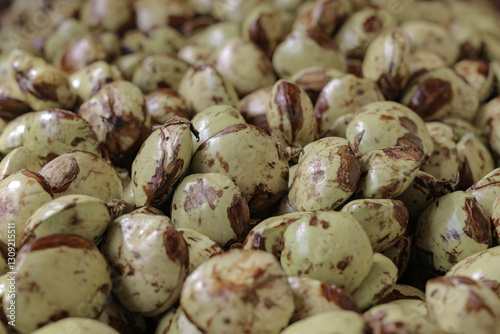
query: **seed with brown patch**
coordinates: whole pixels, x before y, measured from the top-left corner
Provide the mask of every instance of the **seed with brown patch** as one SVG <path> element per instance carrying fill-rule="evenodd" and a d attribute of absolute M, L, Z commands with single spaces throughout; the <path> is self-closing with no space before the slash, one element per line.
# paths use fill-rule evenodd
<path fill-rule="evenodd" d="M 173 223 L 177 227 L 192 229 L 209 237 L 215 241 L 221 246 L 228 247 L 235 242 L 242 242 L 249 229 L 250 216 L 248 203 L 238 187 L 227 177 L 221 174 L 213 173 L 193 174 L 184 178 L 175 191 L 172 200 L 172 211 L 171 215 Z"/>

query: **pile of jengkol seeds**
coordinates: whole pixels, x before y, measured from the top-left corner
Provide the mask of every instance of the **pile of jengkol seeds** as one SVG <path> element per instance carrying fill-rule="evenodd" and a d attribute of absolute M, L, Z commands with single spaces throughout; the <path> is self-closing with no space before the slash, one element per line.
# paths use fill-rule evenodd
<path fill-rule="evenodd" d="M 492 4 L 480 1 L 350 0 L 18 0 L 0 14 L 0 271 L 1 333 L 72 334 L 159 334 L 190 333 L 230 334 L 500 333 L 500 167 L 500 71 L 500 18 Z"/>

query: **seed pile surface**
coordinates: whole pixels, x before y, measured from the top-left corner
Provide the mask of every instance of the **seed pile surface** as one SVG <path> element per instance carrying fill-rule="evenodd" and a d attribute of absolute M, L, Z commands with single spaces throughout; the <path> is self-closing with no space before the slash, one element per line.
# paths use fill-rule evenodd
<path fill-rule="evenodd" d="M 411 334 L 500 334 L 500 11 L 484 0 L 11 0 L 0 13 L 0 334 L 114 334 Z"/>

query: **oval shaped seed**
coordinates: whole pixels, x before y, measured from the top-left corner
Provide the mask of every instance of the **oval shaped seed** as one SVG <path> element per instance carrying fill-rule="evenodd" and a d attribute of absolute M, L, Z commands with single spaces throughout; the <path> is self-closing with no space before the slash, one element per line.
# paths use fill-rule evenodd
<path fill-rule="evenodd" d="M 346 139 L 335 137 L 329 137 L 318 140 L 308 145 L 304 149 L 304 154 L 299 158 L 299 162 L 293 182 L 289 192 L 288 197 L 291 206 L 300 211 L 310 211 L 333 210 L 347 200 L 354 192 L 358 184 L 360 173 L 360 167 L 359 162 L 350 148 L 349 143 Z"/>
<path fill-rule="evenodd" d="M 237 93 L 232 84 L 213 67 L 204 64 L 190 67 L 186 72 L 181 80 L 178 92 L 185 98 L 188 110 L 192 113 L 197 113 L 211 106 L 216 105 L 223 104 L 237 107 L 239 101 Z"/>
<path fill-rule="evenodd" d="M 434 149 L 428 160 L 423 162 L 420 169 L 422 171 L 430 174 L 437 179 L 451 179 L 456 177 L 459 170 L 460 163 L 455 140 L 455 135 L 451 126 L 440 122 L 428 122 L 426 124 L 434 144 Z"/>
<path fill-rule="evenodd" d="M 59 109 L 50 109 L 48 110 L 33 112 L 30 123 L 26 125 L 23 144 L 26 147 L 37 154 L 45 164 L 58 156 L 72 150 L 80 150 L 89 152 L 96 155 L 101 155 L 101 150 L 98 139 L 92 128 L 92 125 L 83 118 L 70 111 Z"/>
<path fill-rule="evenodd" d="M 132 77 L 132 82 L 136 85 L 146 94 L 151 92 L 159 88 L 170 88 L 178 92 L 180 82 L 189 66 L 186 62 L 173 56 L 165 55 L 159 54 L 161 55 L 152 55 L 142 60 L 135 70 Z"/>
<path fill-rule="evenodd" d="M 17 51 L 12 52 L 12 61 L 11 65 L 15 75 L 14 79 L 21 90 L 28 105 L 34 110 L 41 110 L 54 108 L 71 109 L 75 103 L 76 95 L 71 88 L 66 74 L 55 66 L 46 62 L 44 59 L 27 54 L 29 53 Z"/>
<path fill-rule="evenodd" d="M 309 9 L 305 10 L 298 15 L 294 23 L 293 30 L 315 30 L 323 33 L 327 35 L 332 35 L 336 29 L 340 27 L 352 12 L 354 7 L 352 3 L 346 0 L 321 0 L 311 5 Z"/>
<path fill-rule="evenodd" d="M 287 81 L 279 80 L 274 84 L 270 100 L 270 108 L 267 109 L 266 116 L 271 136 L 280 142 L 286 145 L 295 147 L 304 146 L 315 140 L 317 131 L 316 119 L 311 101 L 304 90 L 297 85 Z"/>
<path fill-rule="evenodd" d="M 281 264 L 287 274 L 310 277 L 321 281 L 327 284 L 333 284 L 344 289 L 348 292 L 354 291 L 368 274 L 372 265 L 373 253 L 368 237 L 357 220 L 348 214 L 334 211 L 317 212 L 309 219 L 305 221 L 299 220 L 289 225 L 284 234 L 283 247 L 281 254 Z"/>
<path fill-rule="evenodd" d="M 78 114 L 83 118 L 89 122 L 99 141 L 107 150 L 113 162 L 117 164 L 126 164 L 138 150 L 140 146 L 147 137 L 150 131 L 150 117 L 147 111 L 146 104 L 142 92 L 132 83 L 125 81 L 116 81 L 106 85 L 100 90 L 89 100 L 80 107 Z"/>
<path fill-rule="evenodd" d="M 451 65 L 455 63 L 459 54 L 459 45 L 446 27 L 440 24 L 421 20 L 411 20 L 413 21 L 404 22 L 401 27 L 408 35 L 411 41 L 412 47 L 412 51 L 419 50 L 428 50 L 433 51 L 441 55 L 445 59 L 447 64 Z"/>
<path fill-rule="evenodd" d="M 457 74 L 465 80 L 468 84 L 472 86 L 480 102 L 484 101 L 491 93 L 492 89 L 493 81 L 493 71 L 491 71 L 488 63 L 483 60 L 477 59 L 465 59 L 455 64 L 454 69 Z"/>
<path fill-rule="evenodd" d="M 37 239 L 24 246 L 19 252 L 16 258 L 16 294 L 7 294 L 3 299 L 4 311 L 8 314 L 8 308 L 15 296 L 16 314 L 16 328 L 25 333 L 30 333 L 43 326 L 55 321 L 69 317 L 85 317 L 92 318 L 97 317 L 103 308 L 111 292 L 111 280 L 109 267 L 105 259 L 94 245 L 83 237 L 67 234 L 55 234 Z M 58 277 L 57 282 L 53 277 Z"/>
<path fill-rule="evenodd" d="M 398 300 L 376 306 L 367 311 L 363 314 L 363 318 L 366 322 L 370 330 L 374 332 L 384 332 L 390 334 L 395 334 L 403 332 L 412 333 L 424 333 L 445 334 L 442 330 L 428 319 L 428 312 L 425 302 L 418 300 Z"/>
<path fill-rule="evenodd" d="M 496 246 L 474 254 L 467 257 L 456 264 L 446 273 L 446 277 L 457 276 L 461 276 L 468 277 L 481 282 L 490 287 L 500 298 L 500 271 L 497 265 L 492 265 L 500 259 L 500 246 Z"/>
<path fill-rule="evenodd" d="M 181 306 L 188 318 L 202 331 L 222 333 L 229 332 L 262 333 L 277 333 L 288 324 L 294 310 L 292 291 L 287 281 L 286 276 L 279 264 L 273 256 L 264 252 L 256 250 L 242 250 L 235 249 L 214 257 L 200 265 L 186 280 L 181 296 Z"/>
<path fill-rule="evenodd" d="M 321 91 L 331 80 L 338 78 L 344 75 L 342 71 L 332 68 L 327 68 L 319 66 L 312 66 L 299 71 L 292 76 L 289 80 L 299 85 L 303 89 L 304 89 L 311 99 L 312 104 L 316 104 Z"/>
<path fill-rule="evenodd" d="M 7 123 L 7 124 L 3 130 L 0 134 L 0 153 L 6 155 L 14 149 L 18 147 L 23 146 L 24 142 L 25 133 L 26 127 L 30 123 L 34 113 L 28 113 L 22 115 Z"/>
<path fill-rule="evenodd" d="M 375 82 L 369 79 L 363 78 L 359 78 L 351 74 L 347 74 L 336 78 L 334 78 L 323 87 L 320 93 L 314 108 L 318 124 L 318 132 L 320 136 L 330 129 L 339 118 L 347 114 L 356 112 L 359 109 L 370 103 L 380 101 L 384 101 L 384 97 L 382 93 Z"/>
<path fill-rule="evenodd" d="M 215 106 L 212 106 L 205 109 L 194 116 L 191 122 L 198 133 L 198 139 L 193 134 L 193 153 L 197 150 L 199 146 L 203 144 L 207 140 L 221 131 L 235 124 L 246 124 L 245 120 L 238 110 L 233 107 L 226 105 L 219 105 Z"/>
<path fill-rule="evenodd" d="M 386 101 L 388 102 L 374 102 L 367 105 L 357 111 L 354 118 L 349 124 L 346 130 L 346 137 L 351 144 L 354 152 L 364 154 L 377 149 L 382 149 L 395 146 L 406 145 L 412 146 L 419 154 L 422 158 L 429 156 L 433 149 L 432 139 L 425 124 L 417 114 L 408 108 L 398 103 Z"/>
<path fill-rule="evenodd" d="M 87 34 L 73 38 L 60 49 L 55 54 L 53 62 L 55 66 L 65 72 L 70 74 L 82 69 L 87 66 L 97 61 L 109 61 L 109 56 L 107 50 L 99 39 L 94 35 Z"/>
<path fill-rule="evenodd" d="M 285 31 L 280 12 L 272 6 L 265 4 L 254 7 L 245 18 L 242 24 L 242 28 L 241 29 L 243 38 L 251 40 L 263 50 L 266 55 L 272 56 L 278 44 L 282 41 L 285 34 Z"/>
<path fill-rule="evenodd" d="M 376 82 L 387 99 L 392 100 L 396 99 L 404 88 L 410 76 L 409 65 L 408 61 L 411 45 L 410 39 L 404 31 L 398 28 L 393 28 L 382 33 L 371 43 L 366 52 L 362 65 L 363 77 L 370 79 Z"/>
<path fill-rule="evenodd" d="M 108 206 L 103 200 L 95 197 L 84 195 L 66 195 L 53 200 L 43 205 L 34 212 L 27 221 L 22 230 L 20 237 L 20 245 L 26 244 L 32 240 L 38 238 L 53 234 L 62 233 L 75 234 L 83 237 L 97 245 L 107 228 L 109 223 L 113 217 L 114 213 L 118 214 L 121 211 L 115 205 L 116 212 L 112 204 Z"/>
<path fill-rule="evenodd" d="M 175 116 L 187 118 L 188 114 L 185 101 L 181 95 L 169 88 L 162 88 L 152 92 L 144 97 L 148 113 L 150 114 L 152 125 L 161 125 L 163 124 Z"/>
<path fill-rule="evenodd" d="M 500 300 L 488 287 L 481 283 L 466 277 L 438 277 L 428 281 L 426 287 L 426 300 L 431 318 L 442 328 L 446 331 L 460 334 L 478 330 L 485 333 L 493 333 L 497 330 L 500 323 Z"/>
<path fill-rule="evenodd" d="M 441 120 L 447 118 L 460 118 L 467 121 L 471 121 L 477 113 L 479 101 L 473 88 L 468 84 L 450 68 L 446 67 L 441 67 L 434 70 L 427 72 L 415 77 L 407 86 L 401 97 L 401 103 L 407 106 L 415 112 L 426 121 L 437 120 Z"/>
<path fill-rule="evenodd" d="M 218 173 L 228 176 L 241 190 L 248 202 L 251 213 L 261 211 L 269 207 L 280 199 L 287 192 L 288 174 L 288 162 L 279 150 L 275 141 L 262 130 L 247 124 L 235 124 L 221 131 L 207 140 L 198 148 L 193 157 L 191 167 L 192 173 Z M 247 168 L 252 165 L 252 172 Z M 247 163 L 241 164 L 241 160 Z"/>
<path fill-rule="evenodd" d="M 223 44 L 212 56 L 214 66 L 220 74 L 230 82 L 240 96 L 244 96 L 260 88 L 273 84 L 276 80 L 276 78 L 272 64 L 267 56 L 256 44 L 251 41 L 242 39 L 231 39 Z"/>
<path fill-rule="evenodd" d="M 181 234 L 175 230 L 168 217 L 164 216 L 136 213 L 131 213 L 117 218 L 112 224 L 103 245 L 103 252 L 112 267 L 114 282 L 116 287 L 115 295 L 123 306 L 129 310 L 147 316 L 153 316 L 162 313 L 178 301 L 183 282 L 186 277 L 189 264 L 189 255 L 188 248 Z"/>
<path fill-rule="evenodd" d="M 72 87 L 78 96 L 80 104 L 88 100 L 109 82 L 123 79 L 121 73 L 116 65 L 111 65 L 103 61 L 98 61 L 87 66 L 69 76 L 69 80 Z"/>
<path fill-rule="evenodd" d="M 473 196 L 461 191 L 457 191 L 441 197 L 428 206 L 422 213 L 419 218 L 415 238 L 415 244 L 420 256 L 430 269 L 440 272 L 445 272 L 458 262 L 471 255 L 486 249 L 491 245 L 492 239 L 490 222 L 482 208 Z"/>
<path fill-rule="evenodd" d="M 491 217 L 491 209 L 494 202 L 498 195 L 500 195 L 500 168 L 498 168 L 493 170 L 476 183 L 467 189 L 467 193 L 469 193 L 473 195 L 484 211 L 487 217 Z"/>
<path fill-rule="evenodd" d="M 394 198 L 402 194 L 409 186 L 417 174 L 421 163 L 418 152 L 412 146 L 398 146 L 394 147 L 371 151 L 360 158 L 361 174 L 358 186 L 355 192 L 356 198 Z"/>
<path fill-rule="evenodd" d="M 466 133 L 456 145 L 460 166 L 460 181 L 456 189 L 465 189 L 480 181 L 485 176 L 495 168 L 492 156 L 486 146 L 472 133 Z"/>
<path fill-rule="evenodd" d="M 160 205 L 170 198 L 175 188 L 176 183 L 181 180 L 188 168 L 191 160 L 192 152 L 191 124 L 186 119 L 180 118 L 174 118 L 169 121 L 159 128 L 153 131 L 143 144 L 132 165 L 132 183 L 134 199 L 136 206 Z"/>
<path fill-rule="evenodd" d="M 225 248 L 236 242 L 242 242 L 247 234 L 249 229 L 250 214 L 247 202 L 240 189 L 225 175 L 213 173 L 205 174 L 192 174 L 184 178 L 174 191 L 171 207 L 171 216 L 173 225 L 177 228 L 189 228 L 209 237 Z"/>
<path fill-rule="evenodd" d="M 46 164 L 40 171 L 40 175 L 46 179 L 52 190 L 56 198 L 66 195 L 77 194 L 92 196 L 99 198 L 106 202 L 116 199 L 120 199 L 122 195 L 123 187 L 121 182 L 115 170 L 110 163 L 94 154 L 84 151 L 70 151 L 63 154 Z"/>
<path fill-rule="evenodd" d="M 395 17 L 388 11 L 377 8 L 366 8 L 357 11 L 350 16 L 345 23 L 341 26 L 334 39 L 342 51 L 347 57 L 358 58 L 362 58 L 371 42 L 385 29 L 395 27 L 397 23 Z"/>
<path fill-rule="evenodd" d="M 47 181 L 40 174 L 24 169 L 15 173 L 0 181 L 0 212 L 3 212 L 0 216 L 0 240 L 7 244 L 9 237 L 8 230 L 14 228 L 15 232 L 16 247 L 19 246 L 19 241 L 22 229 L 29 217 L 40 207 L 54 198 L 51 188 Z"/>

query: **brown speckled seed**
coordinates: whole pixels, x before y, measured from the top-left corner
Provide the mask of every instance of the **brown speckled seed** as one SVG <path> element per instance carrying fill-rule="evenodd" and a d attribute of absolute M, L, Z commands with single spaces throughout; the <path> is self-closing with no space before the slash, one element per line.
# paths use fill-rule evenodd
<path fill-rule="evenodd" d="M 310 277 L 328 284 L 333 284 L 344 289 L 348 292 L 354 291 L 368 275 L 373 261 L 373 252 L 367 235 L 357 220 L 352 216 L 342 212 L 328 211 L 314 213 L 310 219 L 295 221 L 288 226 L 283 236 L 283 248 L 281 254 L 281 265 L 287 274 Z"/>
<path fill-rule="evenodd" d="M 123 163 L 138 151 L 139 147 L 149 134 L 150 118 L 142 92 L 132 83 L 125 81 L 115 81 L 105 86 L 100 90 L 89 100 L 80 107 L 78 114 L 90 123 L 99 140 L 107 150 L 113 162 L 118 164 Z"/>
<path fill-rule="evenodd" d="M 23 145 L 38 155 L 43 162 L 46 163 L 62 154 L 72 150 L 80 150 L 89 152 L 101 156 L 101 150 L 98 139 L 92 128 L 91 124 L 81 117 L 70 111 L 59 109 L 51 109 L 32 113 L 31 122 L 26 125 L 24 137 Z"/>
<path fill-rule="evenodd" d="M 85 36 L 76 37 L 70 41 L 61 49 L 55 54 L 54 63 L 58 68 L 68 73 L 72 73 L 79 70 L 92 63 L 101 60 L 108 61 L 109 57 L 107 51 L 101 41 L 95 35 L 83 35 Z"/>
<path fill-rule="evenodd" d="M 459 171 L 460 175 L 460 181 L 456 189 L 465 189 L 480 181 L 484 177 L 495 168 L 493 159 L 487 147 L 472 133 L 466 133 L 456 145 L 460 167 Z"/>
<path fill-rule="evenodd" d="M 191 125 L 188 120 L 179 117 L 175 117 L 168 121 L 163 126 L 153 131 L 143 144 L 132 165 L 132 171 L 131 175 L 135 206 L 153 205 L 153 206 L 161 204 L 170 198 L 175 188 L 176 183 L 181 180 L 188 168 L 191 160 L 193 143 L 191 136 Z"/>
<path fill-rule="evenodd" d="M 312 103 L 305 91 L 298 85 L 288 81 L 279 80 L 274 84 L 270 100 L 270 106 L 267 110 L 266 117 L 272 137 L 278 141 L 288 146 L 304 146 L 315 140 L 317 132 L 317 126 Z"/>
<path fill-rule="evenodd" d="M 55 234 L 37 239 L 24 246 L 16 257 L 16 295 L 6 295 L 3 299 L 4 312 L 8 313 L 7 309 L 13 296 L 15 296 L 16 314 L 16 328 L 25 333 L 29 333 L 49 323 L 68 317 L 96 317 L 101 311 L 111 292 L 111 280 L 109 267 L 105 259 L 96 247 L 89 241 L 82 237 L 68 234 Z"/>
<path fill-rule="evenodd" d="M 491 209 L 494 202 L 497 196 L 500 195 L 500 168 L 498 168 L 493 170 L 476 183 L 467 189 L 467 192 L 473 195 L 481 206 L 485 212 L 487 217 L 491 217 Z"/>
<path fill-rule="evenodd" d="M 203 64 L 201 65 L 193 65 L 186 71 L 180 83 L 178 93 L 184 97 L 189 113 L 198 113 L 211 106 L 222 104 L 237 107 L 239 100 L 238 95 L 233 85 L 212 66 Z"/>
<path fill-rule="evenodd" d="M 8 228 L 9 223 L 15 225 L 15 235 L 16 247 L 19 247 L 19 241 L 22 229 L 31 215 L 40 207 L 46 203 L 50 202 L 54 197 L 50 186 L 43 176 L 37 173 L 24 169 L 15 173 L 0 181 L 0 214 L 0 240 L 7 244 L 9 239 Z"/>
<path fill-rule="evenodd" d="M 309 211 L 332 210 L 339 206 L 349 198 L 354 192 L 358 184 L 360 176 L 360 163 L 350 148 L 349 143 L 346 139 L 335 137 L 329 137 L 318 140 L 308 145 L 304 148 L 304 154 L 300 157 L 297 169 L 288 197 L 291 206 L 296 209 L 302 211 Z"/>
<path fill-rule="evenodd" d="M 440 277 L 429 280 L 426 286 L 426 299 L 430 315 L 435 322 L 446 331 L 461 334 L 470 333 L 476 331 L 484 333 L 496 333 L 500 324 L 500 300 L 491 289 L 482 283 L 466 277 L 453 277 Z"/>
<path fill-rule="evenodd" d="M 331 36 L 337 28 L 341 26 L 353 10 L 353 4 L 347 0 L 322 0 L 316 2 L 308 9 L 299 14 L 294 23 L 293 30 L 315 30 Z"/>
<path fill-rule="evenodd" d="M 473 196 L 461 191 L 458 191 L 445 195 L 436 200 L 423 211 L 419 218 L 415 238 L 415 243 L 417 251 L 430 269 L 440 272 L 446 272 L 455 264 L 471 255 L 484 250 L 490 246 L 492 241 L 491 224 L 484 211 Z"/>
<path fill-rule="evenodd" d="M 280 259 L 282 248 L 282 242 L 285 231 L 290 224 L 297 221 L 308 221 L 315 218 L 314 213 L 304 212 L 295 212 L 269 218 L 264 220 L 255 226 L 248 234 L 243 245 L 243 249 L 257 249 L 265 251 L 274 255 L 278 259 Z"/>
<path fill-rule="evenodd" d="M 456 73 L 464 79 L 467 83 L 473 87 L 478 97 L 479 101 L 484 101 L 490 94 L 492 90 L 493 86 L 493 72 L 490 68 L 489 64 L 483 60 L 479 59 L 466 59 L 455 64 L 454 69 Z"/>
<path fill-rule="evenodd" d="M 260 88 L 273 84 L 276 80 L 276 76 L 271 62 L 267 56 L 256 44 L 251 41 L 242 39 L 231 39 L 223 44 L 212 56 L 214 66 L 220 74 L 232 84 L 240 96 L 244 96 Z"/>
<path fill-rule="evenodd" d="M 347 20 L 341 27 L 335 36 L 335 40 L 338 44 L 340 48 L 347 57 L 362 58 L 371 42 L 385 29 L 394 27 L 398 23 L 389 11 L 381 10 L 377 8 L 369 8 L 369 7 L 357 11 L 347 19 Z"/>
<path fill-rule="evenodd" d="M 249 204 L 250 211 L 256 212 L 264 210 L 280 199 L 287 190 L 288 176 L 288 162 L 279 150 L 275 141 L 263 131 L 254 126 L 246 124 L 235 124 L 219 132 L 204 142 L 194 154 L 191 165 L 191 172 L 196 173 L 220 173 L 229 177 L 241 190 Z M 252 165 L 252 173 L 248 169 L 248 165 Z M 242 165 L 241 161 L 247 162 Z"/>
<path fill-rule="evenodd" d="M 434 149 L 429 159 L 422 163 L 420 170 L 430 174 L 437 179 L 451 179 L 457 177 L 457 172 L 458 174 L 460 164 L 457 150 L 457 146 L 455 142 L 455 135 L 452 127 L 446 124 L 439 122 L 427 122 L 426 124 L 434 144 Z"/>
<path fill-rule="evenodd" d="M 459 118 L 469 121 L 473 119 L 477 112 L 479 104 L 479 100 L 473 88 L 468 84 L 450 68 L 446 67 L 441 67 L 436 69 L 415 77 L 407 86 L 401 97 L 401 102 L 413 110 L 426 121 L 439 120 L 452 117 Z"/>
<path fill-rule="evenodd" d="M 419 152 L 410 146 L 396 146 L 383 149 L 374 150 L 361 157 L 360 162 L 361 173 L 360 180 L 355 192 L 356 198 L 394 198 L 402 194 L 409 186 L 417 174 L 421 163 Z"/>
<path fill-rule="evenodd" d="M 260 128 L 265 131 L 269 133 L 269 125 L 267 121 L 267 117 L 266 113 L 268 109 L 271 97 L 271 93 L 273 86 L 269 86 L 257 90 L 249 94 L 242 99 L 239 104 L 239 111 L 246 121 L 248 123 Z"/>
<path fill-rule="evenodd" d="M 182 291 L 180 304 L 188 319 L 203 331 L 217 333 L 265 333 L 269 334 L 278 333 L 287 325 L 294 311 L 293 295 L 285 274 L 274 257 L 262 251 L 234 249 L 230 251 L 214 257 L 200 265 L 186 280 Z"/>
<path fill-rule="evenodd" d="M 79 194 L 93 196 L 101 199 L 106 202 L 116 199 L 120 199 L 122 195 L 123 187 L 121 182 L 115 170 L 110 163 L 96 155 L 85 151 L 69 151 L 59 156 L 45 165 L 39 172 L 47 181 L 52 189 L 55 197 L 59 197 L 71 194 Z"/>
<path fill-rule="evenodd" d="M 454 64 L 459 55 L 459 46 L 457 42 L 453 37 L 447 28 L 443 25 L 423 20 L 413 20 L 402 23 L 401 27 L 408 35 L 411 41 L 412 47 L 412 51 L 419 50 L 428 50 L 433 51 L 441 55 L 445 59 L 447 64 L 450 65 Z"/>
<path fill-rule="evenodd" d="M 496 264 L 500 258 L 500 246 L 496 246 L 475 254 L 469 256 L 455 265 L 447 272 L 446 276 L 465 276 L 481 282 L 489 286 L 500 298 L 500 272 L 499 268 Z"/>
<path fill-rule="evenodd" d="M 192 273 L 197 267 L 210 258 L 219 254 L 223 253 L 223 249 L 213 240 L 206 236 L 194 230 L 185 228 L 177 228 L 186 242 L 189 252 L 189 262 L 188 275 Z"/>
<path fill-rule="evenodd" d="M 353 113 L 362 107 L 370 103 L 380 101 L 384 101 L 384 96 L 375 82 L 366 78 L 358 78 L 351 74 L 347 74 L 336 78 L 334 78 L 323 87 L 314 108 L 318 124 L 318 133 L 320 136 L 330 129 L 337 119 L 349 113 Z"/>
<path fill-rule="evenodd" d="M 358 288 L 355 289 L 352 293 L 353 298 L 360 310 L 366 310 L 374 305 L 378 304 L 380 300 L 389 294 L 395 285 L 398 277 L 398 269 L 390 259 L 379 253 L 374 253 L 373 258 L 373 263 L 370 271 Z"/>
<path fill-rule="evenodd" d="M 216 173 L 207 173 L 205 174 L 192 174 L 184 178 L 176 188 L 173 195 L 171 205 L 171 216 L 173 225 L 177 228 L 189 228 L 209 237 L 225 248 L 236 242 L 242 242 L 247 234 L 249 229 L 250 214 L 247 202 L 241 191 L 227 176 Z"/>
<path fill-rule="evenodd" d="M 364 77 L 372 80 L 376 82 L 387 99 L 392 100 L 396 99 L 404 88 L 410 76 L 408 59 L 410 52 L 410 40 L 404 31 L 396 28 L 384 32 L 374 39 L 368 48 L 364 57 L 362 69 Z"/>
<path fill-rule="evenodd" d="M 178 116 L 188 118 L 186 104 L 182 96 L 170 88 L 163 88 L 154 91 L 145 96 L 145 100 L 148 112 L 151 116 L 151 121 L 152 125 L 163 124 L 174 116 Z"/>
<path fill-rule="evenodd" d="M 187 245 L 182 236 L 172 225 L 169 218 L 164 216 L 136 213 L 131 213 L 117 218 L 112 224 L 103 245 L 103 252 L 110 264 L 115 282 L 115 295 L 123 306 L 132 311 L 148 316 L 158 315 L 168 309 L 178 300 L 183 282 L 187 274 L 189 263 L 189 254 Z"/>
<path fill-rule="evenodd" d="M 263 4 L 254 8 L 246 17 L 242 25 L 242 37 L 251 40 L 263 50 L 268 56 L 272 56 L 277 46 L 283 39 L 285 32 L 284 26 L 279 12 L 274 7 L 267 4 Z"/>
<path fill-rule="evenodd" d="M 375 252 L 382 252 L 392 246 L 394 246 L 404 233 L 408 224 L 409 216 L 408 210 L 401 201 L 386 199 L 362 199 L 349 202 L 343 207 L 341 211 L 350 214 L 356 218 L 360 223 L 369 236 L 372 247 Z"/>
<path fill-rule="evenodd" d="M 355 153 L 365 154 L 374 150 L 403 145 L 409 145 L 415 149 L 423 159 L 431 154 L 433 147 L 432 139 L 425 124 L 417 114 L 408 108 L 398 103 L 390 101 L 384 102 L 373 102 L 363 107 L 356 112 L 354 118 L 349 124 L 346 130 L 346 137 L 349 141 Z"/>
<path fill-rule="evenodd" d="M 305 90 L 311 99 L 314 105 L 316 103 L 321 91 L 332 79 L 338 78 L 344 75 L 342 71 L 332 68 L 326 68 L 319 66 L 312 66 L 299 71 L 292 76 L 290 80 L 298 85 Z"/>

